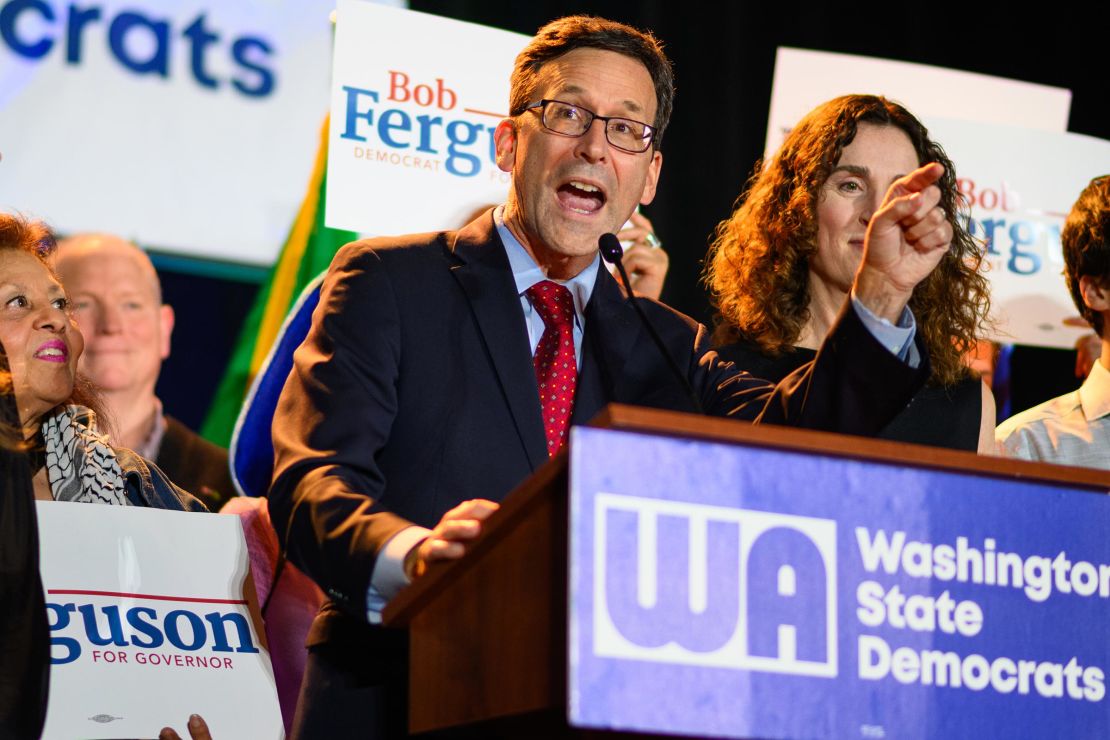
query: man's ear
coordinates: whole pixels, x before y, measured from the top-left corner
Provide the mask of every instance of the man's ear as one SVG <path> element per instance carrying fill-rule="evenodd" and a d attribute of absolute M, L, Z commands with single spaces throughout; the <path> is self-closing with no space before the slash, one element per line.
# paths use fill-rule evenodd
<path fill-rule="evenodd" d="M 517 136 L 516 123 L 511 119 L 506 118 L 500 122 L 494 132 L 494 137 L 497 167 L 505 172 L 511 173 L 515 163 Z"/>
<path fill-rule="evenodd" d="M 643 192 L 640 199 L 640 204 L 645 206 L 650 204 L 655 196 L 657 186 L 662 164 L 662 154 L 658 151 L 652 151 L 652 160 L 649 166 L 646 178 Z"/>
<path fill-rule="evenodd" d="M 1099 312 L 1110 311 L 1110 280 L 1101 279 L 1090 275 L 1084 275 L 1079 278 L 1079 288 L 1085 304 L 1094 311 Z"/>
<path fill-rule="evenodd" d="M 161 359 L 165 360 L 169 356 L 171 347 L 171 336 L 175 321 L 175 315 L 171 306 L 164 304 L 159 308 L 159 321 L 161 330 L 160 351 Z"/>

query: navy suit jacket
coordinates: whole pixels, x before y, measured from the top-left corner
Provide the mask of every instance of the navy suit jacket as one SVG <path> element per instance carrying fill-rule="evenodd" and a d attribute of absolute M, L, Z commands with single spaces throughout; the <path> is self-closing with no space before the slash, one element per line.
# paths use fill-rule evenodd
<path fill-rule="evenodd" d="M 293 562 L 314 578 L 334 603 L 325 608 L 309 642 L 325 641 L 341 611 L 365 620 L 366 596 L 377 553 L 390 537 L 412 523 L 432 528 L 446 511 L 469 498 L 500 500 L 548 459 L 533 364 L 523 312 L 504 248 L 488 213 L 460 231 L 361 241 L 344 246 L 332 263 L 306 342 L 298 349 L 274 419 L 275 477 L 269 500 L 274 525 Z M 902 408 L 927 375 L 927 367 L 911 371 L 870 336 L 851 310 L 846 312 L 815 364 L 782 382 L 779 389 L 721 362 L 710 349 L 705 327 L 658 302 L 644 301 L 647 314 L 708 413 L 792 424 L 872 435 Z M 690 402 L 608 272 L 601 269 L 586 310 L 581 364 L 572 423 L 586 423 L 609 401 L 690 412 Z"/>

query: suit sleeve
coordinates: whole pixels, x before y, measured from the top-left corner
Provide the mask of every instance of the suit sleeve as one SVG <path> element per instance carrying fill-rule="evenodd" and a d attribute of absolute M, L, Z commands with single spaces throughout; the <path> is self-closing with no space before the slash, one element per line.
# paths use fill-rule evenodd
<path fill-rule="evenodd" d="M 783 379 L 773 391 L 756 422 L 782 424 L 854 435 L 875 436 L 903 410 L 930 375 L 927 352 L 919 333 L 914 337 L 921 360 L 916 369 L 900 359 L 874 337 L 864 324 L 850 302 L 846 302 L 833 328 L 814 359 Z"/>
<path fill-rule="evenodd" d="M 378 254 L 357 242 L 341 249 L 321 287 L 321 297 L 306 341 L 295 351 L 293 368 L 279 399 L 273 426 L 275 457 L 274 481 L 269 494 L 271 514 L 276 532 L 290 559 L 313 578 L 338 605 L 350 613 L 366 616 L 366 596 L 378 552 L 393 535 L 411 524 L 387 510 L 381 502 L 387 484 L 376 459 L 388 441 L 398 404 L 397 389 L 400 355 L 400 318 L 393 286 Z"/>
<path fill-rule="evenodd" d="M 875 436 L 902 411 L 929 376 L 927 354 L 919 334 L 915 339 L 922 361 L 917 368 L 910 367 L 881 344 L 866 327 L 850 303 L 846 304 L 813 362 L 803 365 L 776 385 L 753 376 L 742 368 L 731 368 L 717 384 L 706 409 L 711 413 L 746 420 L 864 436 Z M 703 371 L 720 377 L 720 371 L 714 369 L 714 363 L 728 367 L 711 352 L 702 357 Z"/>

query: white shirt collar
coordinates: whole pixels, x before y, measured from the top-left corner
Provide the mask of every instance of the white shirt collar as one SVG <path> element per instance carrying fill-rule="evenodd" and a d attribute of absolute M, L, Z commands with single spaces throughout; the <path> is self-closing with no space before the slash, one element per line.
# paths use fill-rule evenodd
<path fill-rule="evenodd" d="M 519 295 L 523 296 L 526 291 L 535 284 L 549 279 L 503 221 L 503 205 L 494 210 L 494 220 L 497 231 L 504 245 Z M 600 253 L 596 253 L 592 262 L 577 275 L 567 281 L 553 280 L 569 289 L 573 297 L 577 322 L 580 327 L 584 322 L 585 307 L 588 303 L 597 278 L 600 261 Z"/>
<path fill-rule="evenodd" d="M 1078 391 L 1080 402 L 1085 417 L 1088 421 L 1092 421 L 1110 413 L 1110 370 L 1103 366 L 1100 360 L 1096 360 L 1088 377 Z"/>

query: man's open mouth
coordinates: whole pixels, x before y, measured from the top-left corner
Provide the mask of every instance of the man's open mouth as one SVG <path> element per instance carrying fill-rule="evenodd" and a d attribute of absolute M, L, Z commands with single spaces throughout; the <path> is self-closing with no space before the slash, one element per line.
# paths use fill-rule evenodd
<path fill-rule="evenodd" d="M 578 180 L 571 180 L 557 188 L 557 195 L 561 203 L 570 210 L 583 214 L 593 214 L 602 208 L 606 201 L 605 193 L 599 186 Z"/>

